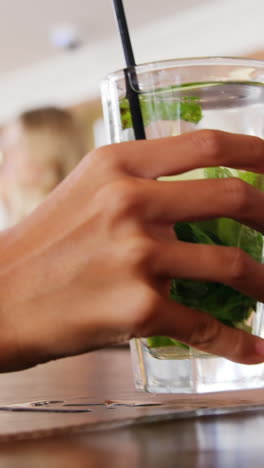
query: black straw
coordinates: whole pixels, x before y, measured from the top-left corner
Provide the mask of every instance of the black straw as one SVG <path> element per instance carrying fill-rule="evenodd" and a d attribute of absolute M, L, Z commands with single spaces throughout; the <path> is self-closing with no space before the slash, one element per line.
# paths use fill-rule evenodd
<path fill-rule="evenodd" d="M 133 126 L 135 137 L 137 140 L 146 138 L 139 98 L 139 90 L 137 77 L 135 68 L 136 64 L 132 47 L 127 23 L 124 9 L 122 0 L 113 0 L 116 17 L 124 53 L 127 67 L 125 70 L 126 94 L 129 102 Z"/>
<path fill-rule="evenodd" d="M 124 53 L 126 62 L 126 64 L 128 68 L 133 67 L 136 65 L 133 51 L 131 43 L 130 36 L 127 23 L 124 9 L 122 0 L 114 0 L 114 5 L 116 17 L 121 38 Z"/>

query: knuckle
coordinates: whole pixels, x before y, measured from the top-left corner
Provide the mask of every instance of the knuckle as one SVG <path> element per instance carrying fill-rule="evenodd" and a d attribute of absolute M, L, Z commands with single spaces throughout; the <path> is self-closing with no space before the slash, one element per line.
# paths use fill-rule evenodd
<path fill-rule="evenodd" d="M 225 193 L 230 201 L 230 205 L 234 214 L 244 214 L 248 210 L 250 206 L 251 192 L 251 186 L 242 180 L 238 178 L 225 178 Z"/>
<path fill-rule="evenodd" d="M 211 345 L 213 346 L 217 340 L 221 333 L 221 323 L 215 319 L 204 313 L 204 316 L 199 318 L 199 321 L 195 325 L 191 335 L 188 339 L 188 343 L 195 347 L 197 347 L 205 351 L 210 349 Z"/>
<path fill-rule="evenodd" d="M 149 288 L 145 292 L 144 296 L 142 299 L 142 305 L 144 313 L 146 317 L 152 316 L 154 314 L 159 313 L 158 312 L 160 308 L 160 299 L 156 292 Z"/>
<path fill-rule="evenodd" d="M 192 134 L 192 140 L 195 147 L 198 147 L 203 155 L 208 156 L 217 160 L 221 157 L 221 149 L 222 145 L 221 138 L 221 132 L 216 130 L 212 130 L 204 129 L 205 130 L 200 130 Z"/>
<path fill-rule="evenodd" d="M 229 254 L 228 265 L 229 265 L 228 269 L 228 273 L 229 279 L 232 285 L 238 285 L 245 282 L 248 276 L 249 268 L 249 258 L 247 254 L 241 249 L 237 247 L 228 247 Z"/>
<path fill-rule="evenodd" d="M 116 149 L 117 144 L 111 144 L 107 145 L 103 145 L 99 147 L 92 150 L 89 154 L 89 158 L 95 160 L 96 160 L 96 162 L 104 161 L 111 162 L 115 160 L 116 160 L 118 152 Z"/>
<path fill-rule="evenodd" d="M 249 364 L 250 362 L 250 351 L 246 345 L 245 347 L 245 336 L 246 336 L 243 331 L 237 329 L 233 329 L 231 328 L 229 332 L 229 346 L 231 351 L 232 349 L 232 360 L 240 362 L 242 361 L 246 364 L 247 359 Z"/>
<path fill-rule="evenodd" d="M 140 268 L 141 270 L 150 269 L 158 255 L 157 250 L 158 252 L 158 247 L 157 242 L 153 241 L 148 238 L 141 237 L 141 238 L 132 240 L 129 246 L 126 246 L 126 255 L 130 264 L 134 265 L 135 268 Z"/>
<path fill-rule="evenodd" d="M 250 152 L 254 160 L 261 158 L 261 162 L 263 159 L 263 141 L 261 138 L 257 137 L 252 137 L 250 141 Z"/>
<path fill-rule="evenodd" d="M 104 186 L 100 191 L 97 198 L 99 198 L 101 203 L 105 209 L 107 207 L 107 211 L 119 217 L 128 214 L 140 206 L 140 196 L 135 183 L 131 180 L 127 179 L 122 179 L 115 181 L 111 182 Z"/>
<path fill-rule="evenodd" d="M 152 333 L 153 323 L 160 314 L 162 310 L 162 300 L 158 293 L 150 287 L 146 286 L 138 289 L 136 294 L 137 296 L 137 301 L 134 314 L 134 320 L 136 332 L 137 336 L 148 336 Z"/>

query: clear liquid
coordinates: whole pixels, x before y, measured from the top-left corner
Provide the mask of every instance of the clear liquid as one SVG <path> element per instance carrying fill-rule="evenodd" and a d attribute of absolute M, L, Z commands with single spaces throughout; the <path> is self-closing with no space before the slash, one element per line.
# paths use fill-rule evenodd
<path fill-rule="evenodd" d="M 264 86 L 260 84 L 236 82 L 228 83 L 213 83 L 190 84 L 185 87 L 172 87 L 141 95 L 142 111 L 148 138 L 157 138 L 205 128 L 217 129 L 237 133 L 244 133 L 264 137 L 264 129 L 263 107 L 264 99 Z M 171 297 L 177 301 L 188 306 L 208 312 L 227 325 L 240 328 L 250 332 L 258 334 L 255 324 L 256 301 L 224 285 L 206 282 L 196 282 L 189 280 L 172 280 Z M 237 246 L 245 250 L 257 260 L 261 262 L 263 245 L 262 236 L 255 231 L 232 220 L 222 219 L 201 223 L 187 223 L 176 228 L 177 233 L 183 241 L 208 243 L 206 237 L 216 245 Z M 193 351 L 189 348 L 167 337 L 152 337 L 143 341 L 153 356 L 163 359 L 192 357 Z M 191 115 L 190 121 L 184 119 L 182 104 L 191 103 L 201 108 L 201 119 L 196 123 Z M 211 177 L 206 171 L 200 169 L 172 178 L 177 179 L 187 179 Z M 259 188 L 263 187 L 263 176 L 254 175 L 244 172 L 245 180 Z M 242 176 L 236 171 L 230 170 L 230 176 Z M 221 174 L 221 167 L 214 177 L 227 177 Z M 177 348 L 176 356 L 172 351 L 171 347 Z"/>
<path fill-rule="evenodd" d="M 263 84 L 228 83 L 215 86 L 202 88 L 198 91 L 199 101 L 203 111 L 203 118 L 197 126 L 197 128 L 213 128 L 230 132 L 255 135 L 260 137 L 264 137 L 264 121 L 263 117 L 264 89 Z"/>
<path fill-rule="evenodd" d="M 264 88 L 264 84 L 233 83 L 208 83 L 196 85 L 195 84 L 180 88 L 173 87 L 150 93 L 143 94 L 141 99 L 146 100 L 146 107 L 151 115 L 151 124 L 152 126 L 160 120 L 166 121 L 170 121 L 172 125 L 171 129 L 173 134 L 183 131 L 193 130 L 203 128 L 214 128 L 219 130 L 263 136 L 264 130 L 263 116 Z M 180 110 L 175 112 L 175 108 L 169 106 L 173 104 L 180 103 L 189 98 L 201 106 L 202 112 L 202 119 L 197 123 L 187 122 L 180 119 Z M 158 128 L 156 128 L 157 136 L 158 138 Z M 173 122 L 175 127 L 172 130 Z"/>

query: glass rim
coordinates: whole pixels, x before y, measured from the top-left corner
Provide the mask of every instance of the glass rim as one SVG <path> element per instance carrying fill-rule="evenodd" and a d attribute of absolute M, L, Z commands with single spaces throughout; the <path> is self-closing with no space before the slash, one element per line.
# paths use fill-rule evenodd
<path fill-rule="evenodd" d="M 249 58 L 225 56 L 205 56 L 203 57 L 195 57 L 161 60 L 143 63 L 130 68 L 137 70 L 137 73 L 143 73 L 149 71 L 155 72 L 161 69 L 180 68 L 195 66 L 235 66 L 246 67 L 250 66 L 256 69 L 264 69 L 264 60 L 258 60 Z M 124 78 L 124 69 L 120 69 L 110 73 L 103 78 L 101 82 L 113 81 L 117 81 Z"/>

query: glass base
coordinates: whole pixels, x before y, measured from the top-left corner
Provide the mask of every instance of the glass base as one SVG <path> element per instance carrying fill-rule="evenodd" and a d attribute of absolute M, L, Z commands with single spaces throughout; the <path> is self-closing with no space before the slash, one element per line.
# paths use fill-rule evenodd
<path fill-rule="evenodd" d="M 132 361 L 136 388 L 147 392 L 160 393 L 203 393 L 233 390 L 264 388 L 264 364 L 250 365 L 245 365 L 232 362 L 222 358 L 213 356 L 206 354 L 198 356 L 200 357 L 171 359 L 167 358 L 159 359 L 153 356 L 153 349 L 151 352 L 145 345 L 143 340 L 134 338 L 131 342 Z"/>

